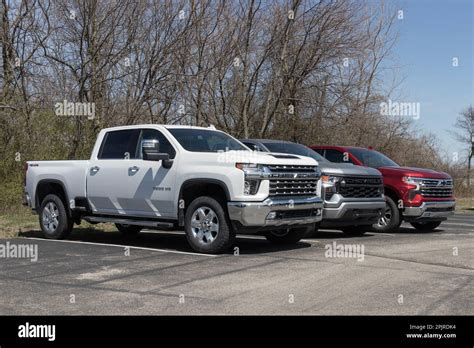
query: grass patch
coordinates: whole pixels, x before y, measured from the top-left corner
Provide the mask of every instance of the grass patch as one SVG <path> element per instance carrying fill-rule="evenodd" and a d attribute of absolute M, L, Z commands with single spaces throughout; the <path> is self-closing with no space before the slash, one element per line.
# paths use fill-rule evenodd
<path fill-rule="evenodd" d="M 15 238 L 19 237 L 20 233 L 31 231 L 40 231 L 39 218 L 37 214 L 32 214 L 30 210 L 25 208 L 13 213 L 8 213 L 0 214 L 0 239 Z M 82 220 L 80 227 L 82 229 L 87 229 L 106 232 L 117 231 L 114 225 L 110 223 L 91 224 Z M 74 225 L 74 228 L 79 228 L 79 225 Z"/>
<path fill-rule="evenodd" d="M 5 214 L 0 215 L 0 238 L 13 238 L 17 237 L 19 233 L 23 232 L 28 230 L 39 229 L 38 216 L 30 213 L 24 212 L 17 213 L 13 213 Z"/>
<path fill-rule="evenodd" d="M 456 198 L 456 210 L 459 211 L 474 211 L 474 197 L 469 197 L 471 198 Z"/>

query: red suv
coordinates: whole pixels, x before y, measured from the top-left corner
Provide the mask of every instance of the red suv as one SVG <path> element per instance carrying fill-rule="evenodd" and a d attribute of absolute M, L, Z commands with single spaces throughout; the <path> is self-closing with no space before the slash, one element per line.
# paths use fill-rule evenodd
<path fill-rule="evenodd" d="M 429 231 L 434 230 L 449 216 L 454 214 L 455 204 L 455 198 L 453 194 L 453 180 L 447 173 L 426 169 L 407 167 L 402 167 L 383 154 L 375 150 L 357 147 L 337 146 L 312 146 L 310 147 L 332 162 L 343 162 L 376 168 L 383 174 L 385 193 L 387 203 L 385 213 L 373 228 L 379 231 L 387 232 L 397 230 L 402 221 L 407 221 L 418 230 Z"/>

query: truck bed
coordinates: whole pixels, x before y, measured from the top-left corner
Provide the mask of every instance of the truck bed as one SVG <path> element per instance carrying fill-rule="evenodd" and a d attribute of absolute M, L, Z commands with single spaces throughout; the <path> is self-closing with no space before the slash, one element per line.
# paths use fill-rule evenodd
<path fill-rule="evenodd" d="M 59 161 L 27 161 L 26 184 L 26 191 L 30 193 L 31 204 L 33 209 L 37 209 L 36 196 L 35 189 L 40 181 L 45 179 L 52 180 L 56 180 L 63 184 L 65 191 L 69 195 L 68 199 L 69 203 L 76 197 L 86 197 L 86 183 L 87 171 L 89 164 L 89 160 L 61 160 Z"/>

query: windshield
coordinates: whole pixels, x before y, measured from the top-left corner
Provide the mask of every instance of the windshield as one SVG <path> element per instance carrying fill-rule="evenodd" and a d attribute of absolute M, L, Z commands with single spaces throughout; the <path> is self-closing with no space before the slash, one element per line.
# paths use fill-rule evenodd
<path fill-rule="evenodd" d="M 386 156 L 377 151 L 365 149 L 351 149 L 351 153 L 356 157 L 362 162 L 364 166 L 375 168 L 383 167 L 388 166 L 397 166 L 399 165 Z"/>
<path fill-rule="evenodd" d="M 244 146 L 239 142 L 230 136 L 222 132 L 210 130 L 200 129 L 174 128 L 169 128 L 168 130 L 176 139 L 185 150 L 193 152 L 218 152 L 235 150 L 238 151 L 249 151 L 249 149 Z"/>
<path fill-rule="evenodd" d="M 327 162 L 327 160 L 315 151 L 301 144 L 281 142 L 282 143 L 272 142 L 263 142 L 262 144 L 272 152 L 276 152 L 283 153 L 292 154 L 310 157 L 314 159 L 319 162 Z"/>

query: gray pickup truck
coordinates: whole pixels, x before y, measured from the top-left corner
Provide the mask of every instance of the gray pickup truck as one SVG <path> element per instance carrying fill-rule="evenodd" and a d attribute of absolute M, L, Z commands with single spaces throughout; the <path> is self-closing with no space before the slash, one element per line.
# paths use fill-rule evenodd
<path fill-rule="evenodd" d="M 371 225 L 377 223 L 385 208 L 385 201 L 382 175 L 379 171 L 373 168 L 330 162 L 309 147 L 299 144 L 286 141 L 261 139 L 246 139 L 241 141 L 253 150 L 257 151 L 300 155 L 314 158 L 319 164 L 322 175 L 322 196 L 324 200 L 323 219 L 320 224 L 321 227 L 340 229 L 348 235 L 361 235 L 371 229 Z"/>

